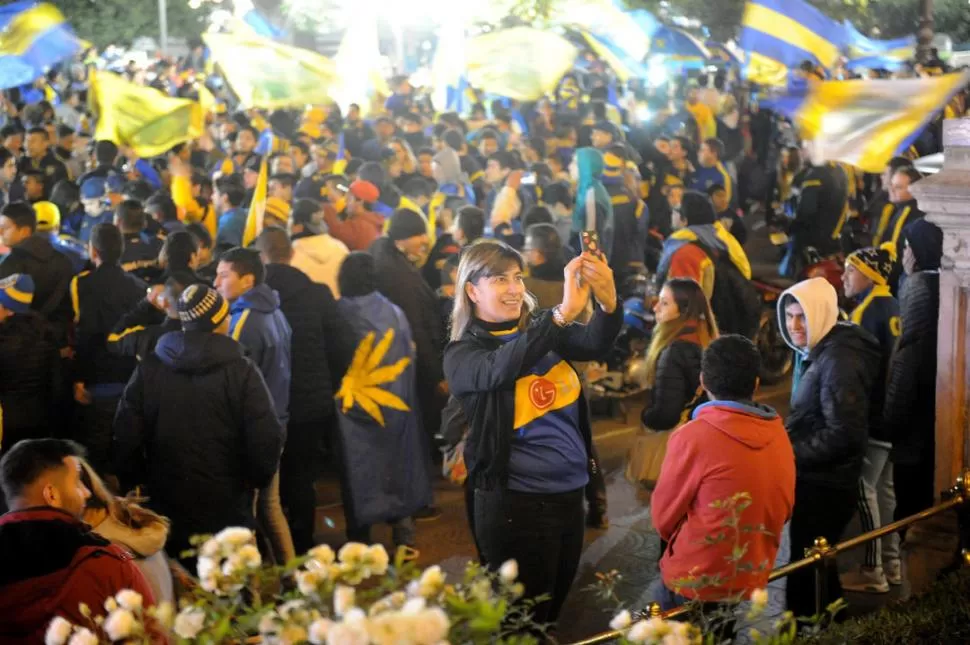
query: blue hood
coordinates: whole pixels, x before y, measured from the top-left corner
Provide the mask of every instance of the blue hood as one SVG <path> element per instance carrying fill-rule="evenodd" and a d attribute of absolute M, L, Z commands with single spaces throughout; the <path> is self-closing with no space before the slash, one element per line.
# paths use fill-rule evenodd
<path fill-rule="evenodd" d="M 176 371 L 196 373 L 209 371 L 243 357 L 243 351 L 240 344 L 226 336 L 206 332 L 192 331 L 186 332 L 174 331 L 162 335 L 157 342 L 154 352 L 161 362 Z"/>
<path fill-rule="evenodd" d="M 264 313 L 271 313 L 280 308 L 280 299 L 278 293 L 265 283 L 255 287 L 240 297 L 232 304 L 231 311 L 234 313 L 246 309 L 250 309 Z"/>

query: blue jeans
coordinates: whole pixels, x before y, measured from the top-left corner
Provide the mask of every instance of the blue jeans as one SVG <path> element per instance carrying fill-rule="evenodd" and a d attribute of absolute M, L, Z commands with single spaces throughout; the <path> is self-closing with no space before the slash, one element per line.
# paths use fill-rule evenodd
<path fill-rule="evenodd" d="M 660 604 L 661 611 L 665 612 L 689 603 L 690 599 L 674 592 L 666 587 L 663 581 L 662 577 L 658 577 L 651 584 L 648 590 L 648 597 L 650 602 L 656 602 Z"/>

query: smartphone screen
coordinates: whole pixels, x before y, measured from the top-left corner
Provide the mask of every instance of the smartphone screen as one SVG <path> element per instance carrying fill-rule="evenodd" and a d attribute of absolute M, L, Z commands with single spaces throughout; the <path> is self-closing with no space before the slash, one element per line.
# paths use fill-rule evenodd
<path fill-rule="evenodd" d="M 581 247 L 583 252 L 588 252 L 602 259 L 606 259 L 600 245 L 600 241 L 597 230 L 588 230 L 581 233 Z"/>

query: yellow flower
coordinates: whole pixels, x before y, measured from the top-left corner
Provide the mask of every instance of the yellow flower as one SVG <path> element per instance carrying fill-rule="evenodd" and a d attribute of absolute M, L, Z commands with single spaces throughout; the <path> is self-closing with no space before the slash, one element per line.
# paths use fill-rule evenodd
<path fill-rule="evenodd" d="M 389 383 L 393 383 L 410 363 L 410 357 L 403 357 L 392 365 L 380 366 L 393 341 L 395 330 L 389 329 L 375 348 L 374 345 L 375 334 L 371 332 L 367 334 L 356 349 L 352 362 L 343 380 L 335 398 L 342 401 L 342 412 L 347 413 L 356 403 L 378 423 L 383 427 L 385 423 L 381 406 L 406 412 L 410 411 L 409 406 L 397 396 L 377 386 Z"/>

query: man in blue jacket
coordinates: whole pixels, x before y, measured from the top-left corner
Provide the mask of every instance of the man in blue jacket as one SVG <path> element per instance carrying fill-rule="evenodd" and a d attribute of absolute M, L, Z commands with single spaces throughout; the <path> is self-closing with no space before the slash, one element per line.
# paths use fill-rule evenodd
<path fill-rule="evenodd" d="M 249 357 L 259 368 L 269 389 L 280 424 L 285 428 L 288 420 L 291 374 L 291 329 L 280 307 L 280 300 L 277 292 L 265 284 L 265 269 L 258 251 L 236 247 L 222 254 L 218 265 L 215 286 L 219 293 L 230 305 L 230 337 L 243 345 Z M 264 523 L 274 544 L 275 555 L 280 564 L 296 557 L 288 525 L 281 509 L 279 495 L 279 473 L 270 486 L 260 491 L 259 502 L 259 521 Z"/>

